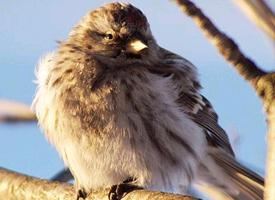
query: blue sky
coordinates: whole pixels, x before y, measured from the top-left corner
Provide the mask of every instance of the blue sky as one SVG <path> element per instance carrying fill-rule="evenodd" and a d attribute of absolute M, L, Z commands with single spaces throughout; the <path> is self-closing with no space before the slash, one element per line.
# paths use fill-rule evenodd
<path fill-rule="evenodd" d="M 146 14 L 151 25 L 152 31 L 160 45 L 185 57 L 197 66 L 203 86 L 203 92 L 212 103 L 220 117 L 220 123 L 233 138 L 238 134 L 240 138 L 235 150 L 238 158 L 243 162 L 260 171 L 264 171 L 266 144 L 266 126 L 262 106 L 260 101 L 252 89 L 218 53 L 216 49 L 207 41 L 201 32 L 188 17 L 182 14 L 176 6 L 170 2 L 157 0 L 145 1 L 129 1 L 141 9 Z M 37 0 L 19 1 L 2 0 L 0 6 L 0 92 L 0 98 L 15 100 L 30 104 L 34 95 L 35 87 L 32 81 L 35 79 L 33 71 L 40 56 L 56 48 L 56 41 L 65 39 L 71 27 L 87 12 L 109 1 L 94 1 L 90 0 L 72 1 L 63 0 L 55 1 Z M 31 175 L 48 179 L 63 167 L 63 163 L 54 149 L 46 140 L 36 124 L 26 124 L 21 123 L 14 125 L 0 124 L 0 166 Z M 205 1 L 197 0 L 195 1 L 220 29 L 232 37 L 239 45 L 245 54 L 252 58 L 263 68 L 267 70 L 275 69 L 274 47 L 269 39 L 229 0 L 211 0 Z"/>

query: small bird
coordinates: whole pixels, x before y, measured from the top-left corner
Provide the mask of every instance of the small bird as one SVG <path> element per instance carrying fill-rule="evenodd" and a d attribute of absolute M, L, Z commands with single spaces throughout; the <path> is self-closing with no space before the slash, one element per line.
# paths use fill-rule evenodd
<path fill-rule="evenodd" d="M 241 200 L 258 200 L 263 199 L 263 178 L 237 162 L 227 135 L 218 123 L 218 117 L 210 103 L 200 92 L 201 88 L 196 69 L 188 60 L 159 46 L 151 33 L 150 27 L 146 17 L 139 9 L 128 3 L 109 3 L 87 14 L 71 31 L 67 39 L 59 43 L 58 49 L 42 58 L 36 70 L 37 82 L 37 91 L 33 104 L 40 125 L 44 131 L 47 138 L 56 148 L 74 176 L 78 197 L 85 197 L 88 193 L 101 188 L 115 188 L 110 193 L 109 199 L 119 199 L 122 195 L 117 193 L 119 185 L 126 184 L 139 188 L 186 194 L 193 184 L 214 188 L 222 193 L 230 199 Z"/>

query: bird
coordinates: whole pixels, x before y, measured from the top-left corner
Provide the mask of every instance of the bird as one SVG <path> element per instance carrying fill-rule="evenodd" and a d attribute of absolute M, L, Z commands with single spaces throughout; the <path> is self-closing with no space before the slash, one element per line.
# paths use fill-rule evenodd
<path fill-rule="evenodd" d="M 36 69 L 37 89 L 32 107 L 37 116 L 39 125 L 44 132 L 47 139 L 53 144 L 72 173 L 74 177 L 78 197 L 84 197 L 92 191 L 103 188 L 114 188 L 109 199 L 119 199 L 122 195 L 116 193 L 120 185 L 130 185 L 137 188 L 186 194 L 194 184 L 212 188 L 219 191 L 230 199 L 239 200 L 258 200 L 263 199 L 263 178 L 237 161 L 227 135 L 218 122 L 218 116 L 211 104 L 201 93 L 201 86 L 196 67 L 188 60 L 160 46 L 153 36 L 148 20 L 141 10 L 129 3 L 114 2 L 106 4 L 88 13 L 74 26 L 65 40 L 60 42 L 56 50 L 42 57 Z"/>

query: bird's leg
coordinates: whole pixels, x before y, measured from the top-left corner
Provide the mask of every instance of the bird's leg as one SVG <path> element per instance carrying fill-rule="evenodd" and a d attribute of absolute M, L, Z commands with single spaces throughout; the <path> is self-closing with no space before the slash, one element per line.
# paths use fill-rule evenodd
<path fill-rule="evenodd" d="M 136 180 L 132 178 L 128 178 L 120 184 L 112 186 L 108 195 L 109 200 L 121 200 L 125 195 L 134 190 L 135 190 L 144 189 L 138 186 L 133 184 L 133 182 Z"/>
<path fill-rule="evenodd" d="M 82 188 L 83 189 L 79 189 L 77 192 L 77 200 L 83 200 L 81 199 L 85 200 L 87 196 L 87 195 L 86 191 Z"/>

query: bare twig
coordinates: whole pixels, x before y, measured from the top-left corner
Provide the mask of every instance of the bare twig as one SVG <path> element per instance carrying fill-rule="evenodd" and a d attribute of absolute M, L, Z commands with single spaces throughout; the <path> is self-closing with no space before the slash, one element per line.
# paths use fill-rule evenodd
<path fill-rule="evenodd" d="M 18 199 L 23 200 L 54 200 L 58 199 L 67 200 L 75 200 L 76 198 L 75 191 L 72 185 L 58 182 L 52 182 L 45 180 L 43 180 L 24 175 L 1 168 L 0 169 L 0 199 L 10 200 L 14 200 Z M 150 191 L 142 190 L 136 190 L 127 194 L 122 200 L 165 200 L 198 200 L 192 197 L 167 193 Z M 108 200 L 108 194 L 109 190 L 102 190 L 100 191 L 95 191 L 88 195 L 87 200 Z"/>
<path fill-rule="evenodd" d="M 216 46 L 219 51 L 227 61 L 231 63 L 232 65 L 244 79 L 248 81 L 252 86 L 263 101 L 264 107 L 267 115 L 268 127 L 269 125 L 268 138 L 269 136 L 268 145 L 267 168 L 265 194 L 265 200 L 274 200 L 275 198 L 275 130 L 275 73 L 273 72 L 268 73 L 263 70 L 256 65 L 253 61 L 245 56 L 240 50 L 234 41 L 225 34 L 220 31 L 210 20 L 209 18 L 204 15 L 200 9 L 195 6 L 195 4 L 188 0 L 174 0 L 178 5 L 182 11 L 192 18 L 205 34 L 206 36 L 214 46 Z"/>
<path fill-rule="evenodd" d="M 26 105 L 21 103 L 4 100 L 0 100 L 0 122 L 15 122 L 26 121 L 24 122 L 31 121 L 35 121 L 36 119 L 36 117 L 34 113 L 30 110 L 29 106 Z"/>
<path fill-rule="evenodd" d="M 265 2 L 264 0 L 234 0 L 235 3 L 246 13 L 248 17 L 262 29 L 271 39 L 275 40 L 275 16 L 273 12 L 268 6 Z"/>

